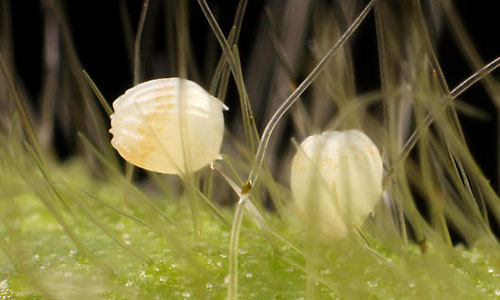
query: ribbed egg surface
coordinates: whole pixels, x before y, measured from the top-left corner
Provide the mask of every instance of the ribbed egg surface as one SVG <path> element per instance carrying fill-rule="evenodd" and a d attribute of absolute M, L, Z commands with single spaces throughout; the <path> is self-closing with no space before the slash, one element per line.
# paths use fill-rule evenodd
<path fill-rule="evenodd" d="M 111 144 L 125 160 L 139 167 L 156 172 L 171 174 L 178 174 L 185 171 L 184 154 L 190 153 L 189 167 L 195 171 L 209 164 L 219 157 L 223 137 L 224 123 L 222 110 L 226 107 L 218 99 L 212 96 L 197 84 L 187 79 L 173 78 L 163 78 L 149 81 L 139 84 L 128 90 L 113 103 L 114 113 L 111 117 L 111 127 L 110 132 L 113 136 Z M 182 133 L 184 133 L 184 144 L 187 149 L 183 149 Z"/>
<path fill-rule="evenodd" d="M 319 222 L 323 230 L 332 235 L 337 236 L 345 235 L 347 221 L 353 225 L 359 225 L 374 209 L 377 203 L 381 200 L 382 190 L 383 163 L 378 149 L 371 139 L 362 132 L 357 130 L 347 130 L 345 131 L 329 131 L 307 137 L 302 143 L 299 150 L 293 160 L 291 168 L 291 188 L 298 211 L 306 217 Z"/>

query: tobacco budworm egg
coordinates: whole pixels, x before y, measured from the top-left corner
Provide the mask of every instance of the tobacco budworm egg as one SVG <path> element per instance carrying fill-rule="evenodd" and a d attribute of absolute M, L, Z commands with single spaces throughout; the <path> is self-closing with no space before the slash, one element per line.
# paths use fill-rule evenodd
<path fill-rule="evenodd" d="M 348 130 L 346 131 L 328 131 L 321 134 L 309 136 L 302 143 L 292 162 L 291 173 L 291 188 L 298 211 L 306 218 L 312 218 L 320 223 L 321 228 L 327 233 L 336 236 L 345 236 L 347 222 L 353 225 L 359 225 L 375 207 L 381 198 L 382 190 L 383 163 L 379 151 L 373 142 L 363 132 L 356 130 Z M 310 209 L 313 204 L 315 209 Z"/>
<path fill-rule="evenodd" d="M 129 89 L 113 103 L 114 113 L 111 117 L 111 127 L 110 132 L 113 136 L 111 144 L 125 160 L 139 167 L 156 172 L 171 174 L 178 174 L 185 171 L 184 155 L 190 153 L 190 168 L 195 171 L 209 164 L 220 157 L 220 150 L 223 138 L 224 124 L 222 109 L 227 109 L 224 104 L 210 94 L 197 84 L 187 79 L 173 78 L 164 78 L 144 82 Z M 183 149 L 183 141 L 187 149 Z M 181 139 L 183 132 L 185 137 Z"/>

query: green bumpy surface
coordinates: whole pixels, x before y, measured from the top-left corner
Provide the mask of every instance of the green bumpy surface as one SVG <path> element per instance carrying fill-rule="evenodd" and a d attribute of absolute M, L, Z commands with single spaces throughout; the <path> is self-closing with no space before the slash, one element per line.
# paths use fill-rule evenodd
<path fill-rule="evenodd" d="M 145 212 L 137 211 L 123 200 L 127 195 L 116 185 L 95 180 L 89 175 L 82 176 L 77 167 L 68 167 L 59 174 L 69 179 L 61 189 L 62 198 L 67 191 L 89 191 L 98 195 L 101 199 L 154 225 L 149 228 L 77 193 L 71 196 L 82 198 L 88 211 L 108 229 L 115 241 L 78 209 L 74 208 L 74 217 L 64 211 L 65 218 L 80 241 L 96 258 L 89 258 L 78 249 L 36 194 L 28 191 L 9 199 L 18 206 L 15 217 L 4 216 L 0 229 L 8 245 L 18 247 L 14 254 L 19 260 L 13 263 L 4 250 L 0 252 L 0 299 L 32 300 L 50 298 L 63 299 L 225 299 L 228 285 L 230 227 L 201 205 L 198 216 L 199 234 L 195 238 L 189 206 L 182 202 L 170 203 L 157 194 L 150 198 L 179 225 L 175 228 Z M 317 247 L 309 247 L 297 222 L 285 222 L 282 217 L 269 213 L 268 224 L 300 250 L 262 232 L 248 217 L 244 223 L 240 241 L 238 293 L 240 299 L 344 299 L 500 299 L 500 274 L 498 250 L 486 246 L 449 248 L 430 244 L 424 254 L 418 247 L 398 241 L 377 242 L 370 248 L 361 246 L 353 240 L 322 243 Z"/>

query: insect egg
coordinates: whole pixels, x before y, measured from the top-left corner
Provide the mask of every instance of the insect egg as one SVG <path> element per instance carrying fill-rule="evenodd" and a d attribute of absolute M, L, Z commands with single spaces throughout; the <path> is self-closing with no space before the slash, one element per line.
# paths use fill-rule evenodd
<path fill-rule="evenodd" d="M 298 212 L 306 218 L 319 221 L 324 232 L 335 236 L 342 236 L 346 234 L 347 220 L 350 224 L 358 225 L 372 212 L 382 196 L 382 186 L 383 164 L 379 151 L 374 143 L 363 132 L 356 130 L 348 130 L 344 131 L 329 131 L 307 137 L 302 143 L 292 162 L 291 173 L 291 189 Z M 314 210 L 309 209 L 314 204 Z"/>
<path fill-rule="evenodd" d="M 113 136 L 111 143 L 123 158 L 132 164 L 151 171 L 169 174 L 177 174 L 185 172 L 184 156 L 189 153 L 190 168 L 195 171 L 211 163 L 220 157 L 220 150 L 222 142 L 224 127 L 223 112 L 227 107 L 197 84 L 187 79 L 173 78 L 163 78 L 149 81 L 139 84 L 129 89 L 113 103 L 114 112 L 111 116 L 111 127 L 110 132 Z"/>

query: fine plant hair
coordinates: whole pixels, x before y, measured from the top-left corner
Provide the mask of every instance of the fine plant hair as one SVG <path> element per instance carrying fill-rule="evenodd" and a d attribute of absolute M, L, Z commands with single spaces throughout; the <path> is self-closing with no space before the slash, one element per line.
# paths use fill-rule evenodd
<path fill-rule="evenodd" d="M 491 179 L 485 174 L 469 144 L 464 118 L 488 122 L 500 116 L 500 85 L 494 74 L 500 63 L 500 53 L 487 60 L 473 42 L 455 2 L 431 0 L 265 1 L 258 20 L 248 17 L 255 2 L 239 0 L 230 15 L 214 1 L 144 0 L 136 13 L 122 0 L 119 5 L 130 76 L 129 88 L 154 78 L 179 77 L 195 81 L 228 107 L 221 158 L 193 173 L 189 158 L 178 169 L 178 176 L 153 173 L 124 162 L 111 146 L 109 130 L 113 96 L 104 92 L 109 83 L 100 79 L 79 60 L 67 0 L 40 1 L 43 18 L 42 81 L 38 97 L 26 88 L 16 65 L 12 33 L 11 0 L 0 1 L 0 299 L 389 299 L 491 299 L 499 296 L 500 252 L 497 227 L 500 222 L 500 199 Z M 334 227 L 324 232 L 317 210 L 317 190 L 325 186 L 325 178 L 313 178 L 310 209 L 299 212 L 290 188 L 290 167 L 294 153 L 303 153 L 300 143 L 308 136 L 327 131 L 353 129 L 362 131 L 373 141 L 383 156 L 383 195 L 372 213 L 359 224 L 351 224 L 348 216 L 340 216 L 346 226 L 346 236 L 337 236 Z M 439 47 L 444 29 L 454 40 L 456 49 L 471 70 L 458 82 L 452 82 Z M 471 89 L 483 89 L 497 110 L 488 113 L 465 101 Z M 179 115 L 183 158 L 190 157 L 185 100 L 180 96 Z M 69 159 L 61 160 L 56 144 L 59 130 L 74 147 Z M 192 28 L 194 23 L 206 27 L 206 49 L 196 50 Z M 371 65 L 365 66 L 359 54 L 375 58 Z M 361 51 L 357 48 L 366 37 L 372 44 Z M 374 81 L 366 86 L 362 72 L 368 73 Z M 255 37 L 248 36 L 248 26 L 255 26 Z M 500 122 L 496 124 L 497 136 L 487 138 L 499 140 Z M 241 48 L 250 39 L 251 49 Z"/>

